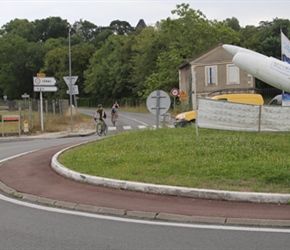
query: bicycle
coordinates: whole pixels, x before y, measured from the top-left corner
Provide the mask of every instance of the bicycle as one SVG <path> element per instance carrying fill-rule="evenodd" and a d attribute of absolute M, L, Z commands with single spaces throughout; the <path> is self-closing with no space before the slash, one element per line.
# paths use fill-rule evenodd
<path fill-rule="evenodd" d="M 97 121 L 96 128 L 96 132 L 100 137 L 102 134 L 107 135 L 108 129 L 107 125 L 100 119 L 95 119 L 96 123 Z"/>
<path fill-rule="evenodd" d="M 112 114 L 112 117 L 111 120 L 114 127 L 116 124 L 118 115 L 116 111 L 115 113 Z"/>

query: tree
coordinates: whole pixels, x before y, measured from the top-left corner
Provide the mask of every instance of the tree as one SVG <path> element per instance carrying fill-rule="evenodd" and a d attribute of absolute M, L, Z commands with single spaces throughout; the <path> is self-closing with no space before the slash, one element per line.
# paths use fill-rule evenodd
<path fill-rule="evenodd" d="M 131 43 L 131 38 L 126 36 L 122 36 L 112 35 L 107 39 L 102 47 L 95 53 L 90 61 L 89 69 L 84 72 L 85 78 L 85 93 L 91 93 L 93 97 L 97 99 L 104 104 L 106 101 L 110 103 L 115 99 L 119 99 L 123 97 L 131 96 L 131 87 L 128 83 L 128 78 L 129 80 L 131 69 L 130 70 Z"/>
<path fill-rule="evenodd" d="M 156 66 L 158 56 L 160 49 L 164 46 L 160 43 L 159 36 L 159 32 L 155 31 L 154 27 L 148 27 L 141 30 L 133 37 L 132 46 L 132 57 L 130 63 L 131 63 L 132 71 L 129 81 L 132 86 L 132 92 L 133 96 L 138 96 L 138 94 L 143 92 L 145 87 L 145 82 L 148 77 L 153 73 Z"/>
<path fill-rule="evenodd" d="M 158 52 L 157 64 L 151 75 L 147 77 L 145 84 L 145 89 L 142 94 L 144 98 L 153 90 L 159 88 L 169 92 L 172 87 L 177 87 L 179 82 L 177 69 L 179 65 L 202 53 L 212 47 L 220 43 L 231 43 L 239 41 L 239 36 L 237 32 L 224 23 L 215 21 L 209 21 L 201 11 L 190 9 L 188 4 L 177 5 L 177 9 L 172 11 L 172 14 L 176 14 L 180 17 L 173 20 L 169 18 L 159 23 L 159 27 L 158 32 L 160 48 Z"/>
<path fill-rule="evenodd" d="M 38 19 L 33 22 L 34 26 L 34 40 L 35 42 L 40 41 L 44 42 L 50 38 L 58 38 L 62 37 L 67 38 L 68 36 L 68 24 L 67 20 L 64 20 L 59 17 L 49 17 L 49 18 L 38 20 Z"/>
<path fill-rule="evenodd" d="M 36 74 L 43 63 L 43 58 L 45 51 L 42 44 L 38 44 L 30 43 L 25 39 L 17 35 L 12 34 L 8 34 L 0 38 L 0 86 L 1 91 L 5 94 L 11 99 L 18 98 L 24 93 L 33 94 L 33 78 Z"/>
<path fill-rule="evenodd" d="M 133 31 L 133 29 L 129 23 L 125 21 L 115 20 L 110 23 L 110 27 L 114 34 L 121 35 L 127 35 Z"/>
<path fill-rule="evenodd" d="M 14 19 L 8 23 L 2 26 L 2 27 L 0 31 L 0 35 L 4 36 L 8 34 L 15 35 L 16 35 L 25 39 L 30 42 L 35 40 L 33 38 L 33 33 L 34 25 L 26 19 Z"/>
<path fill-rule="evenodd" d="M 232 18 L 228 18 L 222 23 L 225 23 L 226 24 L 234 30 L 238 32 L 241 28 L 239 22 L 237 18 L 233 17 Z"/>
<path fill-rule="evenodd" d="M 69 89 L 63 79 L 64 76 L 69 76 L 69 63 L 68 46 L 61 46 L 63 47 L 58 47 L 48 52 L 45 57 L 45 63 L 44 67 L 41 71 L 46 73 L 46 75 L 53 76 L 58 79 L 57 85 L 59 89 L 56 93 L 50 94 L 56 98 L 66 98 L 67 96 L 66 91 Z M 83 73 L 87 68 L 87 66 L 92 55 L 94 54 L 95 50 L 94 46 L 89 44 L 84 43 L 82 44 L 75 45 L 71 47 L 71 66 L 73 76 L 78 76 L 77 84 L 79 88 L 79 96 L 82 97 L 85 95 L 84 88 L 84 78 Z"/>

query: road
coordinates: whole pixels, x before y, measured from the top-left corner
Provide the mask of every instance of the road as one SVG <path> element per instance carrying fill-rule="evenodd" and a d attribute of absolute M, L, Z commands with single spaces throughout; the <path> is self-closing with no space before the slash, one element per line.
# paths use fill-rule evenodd
<path fill-rule="evenodd" d="M 7 249 L 289 249 L 290 237 L 290 229 L 282 228 L 239 227 L 203 224 L 179 223 L 144 220 L 140 220 L 67 210 L 25 202 L 2 194 L 0 196 L 0 219 L 1 223 L 0 230 L 0 249 Z M 0 160 L 25 152 L 49 148 L 79 142 L 97 139 L 96 135 L 89 137 L 63 138 L 59 139 L 34 139 L 21 141 L 0 142 Z M 136 116 L 124 117 L 120 116 L 119 123 L 125 126 L 127 121 L 131 121 L 131 126 L 139 119 L 137 114 Z M 142 116 L 142 123 L 149 123 L 146 117 Z"/>

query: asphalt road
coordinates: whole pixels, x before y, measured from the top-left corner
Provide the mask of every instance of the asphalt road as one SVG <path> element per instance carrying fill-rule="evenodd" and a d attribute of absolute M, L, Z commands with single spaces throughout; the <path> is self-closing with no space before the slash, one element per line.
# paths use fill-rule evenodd
<path fill-rule="evenodd" d="M 222 201 L 150 194 L 100 187 L 73 181 L 63 177 L 52 170 L 51 165 L 51 158 L 55 153 L 64 148 L 86 140 L 86 138 L 47 139 L 31 139 L 27 141 L 17 141 L 1 144 L 1 159 L 26 150 L 39 149 L 39 150 L 0 163 L 0 186 L 6 196 L 0 195 L 0 219 L 1 223 L 0 232 L 1 238 L 0 245 L 1 249 L 262 249 L 288 249 L 290 241 L 289 234 L 290 206 L 286 205 Z M 89 141 L 96 137 L 88 137 Z"/>

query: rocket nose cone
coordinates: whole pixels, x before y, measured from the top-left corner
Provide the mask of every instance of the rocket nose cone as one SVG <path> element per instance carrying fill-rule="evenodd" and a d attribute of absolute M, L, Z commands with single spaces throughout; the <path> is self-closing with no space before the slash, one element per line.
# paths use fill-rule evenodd
<path fill-rule="evenodd" d="M 229 53 L 233 55 L 235 55 L 241 48 L 237 46 L 224 44 L 223 46 L 222 44 L 222 48 L 228 52 Z"/>

